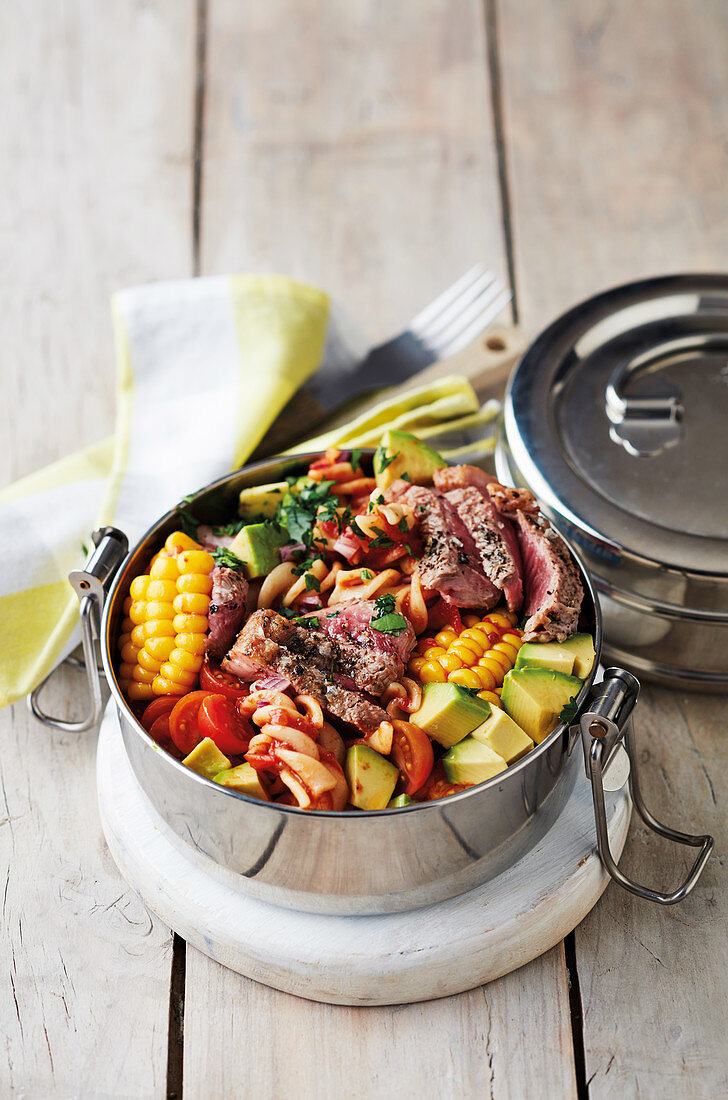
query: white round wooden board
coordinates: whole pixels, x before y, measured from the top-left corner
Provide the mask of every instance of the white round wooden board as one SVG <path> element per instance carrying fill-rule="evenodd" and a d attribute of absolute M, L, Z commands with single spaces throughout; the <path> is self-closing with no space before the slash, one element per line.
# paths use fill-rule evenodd
<path fill-rule="evenodd" d="M 386 915 L 356 917 L 324 916 L 287 910 L 251 898 L 240 891 L 239 877 L 214 865 L 175 836 L 142 792 L 128 762 L 115 710 L 110 703 L 101 726 L 97 759 L 98 796 L 102 823 L 108 846 L 122 874 L 150 909 L 185 940 L 220 963 L 259 982 L 305 998 L 330 1003 L 364 1005 L 407 1003 L 446 996 L 471 989 L 520 967 L 553 947 L 586 916 L 609 882 L 596 852 L 591 791 L 584 774 L 582 752 L 577 746 L 570 765 L 579 770 L 571 798 L 556 823 L 539 844 L 516 865 L 470 893 L 426 908 Z M 632 806 L 626 790 L 606 796 L 611 844 L 615 855 L 622 854 Z"/>

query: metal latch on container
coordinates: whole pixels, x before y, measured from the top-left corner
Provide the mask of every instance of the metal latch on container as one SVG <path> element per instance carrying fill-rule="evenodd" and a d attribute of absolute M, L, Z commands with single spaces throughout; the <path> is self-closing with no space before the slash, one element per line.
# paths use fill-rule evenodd
<path fill-rule="evenodd" d="M 693 890 L 712 851 L 714 840 L 710 835 L 689 835 L 661 824 L 648 809 L 643 800 L 639 784 L 632 715 L 639 693 L 639 681 L 627 671 L 617 668 L 610 668 L 605 671 L 603 682 L 594 686 L 589 708 L 581 714 L 579 723 L 584 749 L 587 776 L 592 786 L 599 856 L 612 879 L 637 896 L 666 905 L 681 901 Z M 631 795 L 635 809 L 648 829 L 678 844 L 701 848 L 698 856 L 683 883 L 673 893 L 663 893 L 635 882 L 621 872 L 612 855 L 609 840 L 604 791 L 620 789 L 627 777 L 624 773 L 626 765 Z"/>
<path fill-rule="evenodd" d="M 30 708 L 35 717 L 44 724 L 67 732 L 81 732 L 95 726 L 101 718 L 102 704 L 100 681 L 94 642 L 100 638 L 101 612 L 111 583 L 128 551 L 128 541 L 123 532 L 113 527 L 104 527 L 92 532 L 94 546 L 82 570 L 74 570 L 69 575 L 69 580 L 80 600 L 80 618 L 82 630 L 83 653 L 90 699 L 89 710 L 85 717 L 77 721 L 68 721 L 48 715 L 41 707 L 39 697 L 55 669 L 38 685 L 28 698 Z"/>
<path fill-rule="evenodd" d="M 663 380 L 664 393 L 649 396 L 627 396 L 626 387 L 632 375 L 645 366 L 637 361 L 632 363 L 622 364 L 613 374 L 606 388 L 605 401 L 605 410 L 611 423 L 610 436 L 613 442 L 618 443 L 630 454 L 641 457 L 648 457 L 657 455 L 680 440 L 680 423 L 684 411 L 680 396 L 675 388 Z"/>

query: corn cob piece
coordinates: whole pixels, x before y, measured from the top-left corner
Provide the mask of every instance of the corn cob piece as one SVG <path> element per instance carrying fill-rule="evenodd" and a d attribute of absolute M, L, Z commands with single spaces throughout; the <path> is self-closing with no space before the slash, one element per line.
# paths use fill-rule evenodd
<path fill-rule="evenodd" d="M 522 641 L 522 633 L 515 626 L 517 619 L 514 613 L 498 609 L 481 619 L 474 615 L 465 616 L 463 629 L 459 633 L 452 627 L 446 627 L 433 637 L 420 639 L 415 655 L 409 660 L 408 671 L 423 683 L 452 682 L 478 691 L 479 697 L 498 706 L 504 677 L 513 666 Z"/>
<path fill-rule="evenodd" d="M 166 539 L 164 548 L 151 561 L 148 573 L 135 578 L 130 587 L 130 595 L 124 605 L 125 614 L 119 644 L 122 662 L 119 672 L 120 685 L 131 700 L 148 700 L 160 695 L 183 695 L 193 686 L 204 659 L 214 559 L 201 545 L 182 532 L 175 532 Z"/>

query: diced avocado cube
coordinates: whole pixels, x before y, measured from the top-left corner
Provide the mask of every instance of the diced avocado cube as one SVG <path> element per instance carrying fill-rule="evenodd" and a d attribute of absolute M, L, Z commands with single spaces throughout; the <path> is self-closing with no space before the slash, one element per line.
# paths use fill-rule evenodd
<path fill-rule="evenodd" d="M 519 649 L 515 664 L 515 669 L 526 668 L 545 668 L 568 675 L 572 674 L 574 662 L 574 654 L 562 645 L 554 642 L 548 643 L 525 643 Z"/>
<path fill-rule="evenodd" d="M 421 707 L 410 715 L 410 720 L 424 730 L 430 737 L 447 749 L 468 735 L 487 718 L 490 712 L 490 704 L 473 695 L 464 687 L 451 683 L 431 683 L 424 686 Z"/>
<path fill-rule="evenodd" d="M 501 697 L 502 708 L 536 743 L 540 743 L 557 727 L 562 708 L 580 692 L 582 685 L 581 679 L 544 669 L 524 668 L 519 670 L 511 670 L 505 677 Z"/>
<path fill-rule="evenodd" d="M 405 794 L 400 794 L 389 801 L 387 808 L 400 808 L 409 805 L 414 804 L 414 799 Z"/>
<path fill-rule="evenodd" d="M 224 769 L 230 768 L 231 762 L 217 747 L 214 741 L 209 738 L 204 738 L 182 762 L 186 766 L 196 773 L 209 779 L 213 779 Z"/>
<path fill-rule="evenodd" d="M 491 706 L 491 714 L 482 725 L 473 730 L 471 736 L 494 751 L 510 765 L 520 759 L 534 747 L 534 741 L 513 720 L 506 712 L 495 706 Z"/>
<path fill-rule="evenodd" d="M 506 770 L 507 766 L 505 759 L 488 746 L 469 736 L 451 748 L 442 760 L 446 776 L 449 782 L 457 784 L 479 784 Z"/>
<path fill-rule="evenodd" d="M 409 433 L 389 429 L 384 434 L 374 456 L 373 467 L 377 486 L 384 490 L 396 480 L 403 477 L 414 484 L 426 484 L 431 482 L 435 471 L 447 465 L 444 459 L 435 451 Z"/>
<path fill-rule="evenodd" d="M 270 801 L 259 780 L 257 771 L 247 762 L 235 767 L 220 771 L 214 777 L 214 781 L 221 785 L 253 798 L 265 801 Z"/>
<path fill-rule="evenodd" d="M 288 483 L 284 481 L 246 488 L 240 492 L 238 510 L 239 515 L 246 520 L 254 520 L 260 518 L 273 519 L 285 493 L 288 489 Z"/>
<path fill-rule="evenodd" d="M 348 749 L 345 762 L 345 774 L 350 790 L 350 801 L 356 808 L 364 810 L 378 810 L 386 808 L 399 778 L 399 769 L 370 747 L 362 744 L 355 744 Z"/>
<path fill-rule="evenodd" d="M 251 580 L 267 574 L 280 563 L 280 548 L 290 541 L 288 534 L 272 524 L 265 523 L 249 524 L 242 528 L 235 537 L 229 550 L 244 563 L 246 576 Z"/>
<path fill-rule="evenodd" d="M 572 674 L 583 680 L 587 678 L 591 672 L 596 656 L 593 639 L 587 632 L 574 635 L 562 643 L 562 647 L 575 655 Z"/>

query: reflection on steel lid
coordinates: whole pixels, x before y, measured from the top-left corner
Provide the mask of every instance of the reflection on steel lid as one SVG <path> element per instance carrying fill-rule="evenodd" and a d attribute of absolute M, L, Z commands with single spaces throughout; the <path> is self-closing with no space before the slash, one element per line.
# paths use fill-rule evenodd
<path fill-rule="evenodd" d="M 728 275 L 693 275 L 661 278 L 617 288 L 577 306 L 544 331 L 527 352 L 512 379 L 505 408 L 505 432 L 512 470 L 535 492 L 552 515 L 607 551 L 688 573 L 728 574 Z"/>

